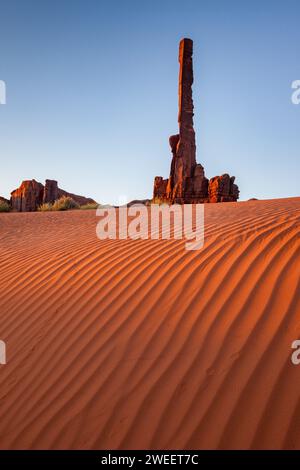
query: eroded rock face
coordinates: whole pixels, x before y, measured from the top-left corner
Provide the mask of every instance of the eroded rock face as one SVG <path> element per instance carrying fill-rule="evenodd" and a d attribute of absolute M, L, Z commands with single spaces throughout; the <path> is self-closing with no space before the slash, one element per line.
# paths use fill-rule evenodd
<path fill-rule="evenodd" d="M 169 140 L 173 157 L 172 160 L 169 181 L 167 185 L 167 198 L 175 202 L 181 202 L 184 198 L 186 192 L 193 193 L 193 183 L 190 178 L 193 178 L 196 165 L 196 155 L 195 132 L 193 126 L 193 112 L 194 108 L 192 95 L 193 73 L 193 65 L 192 61 L 193 47 L 193 42 L 189 39 L 184 39 L 180 42 L 179 51 L 179 62 L 180 66 L 179 75 L 179 87 L 178 91 L 179 99 L 179 111 L 178 116 L 179 134 L 171 136 Z"/>
<path fill-rule="evenodd" d="M 155 177 L 154 184 L 154 199 L 156 198 L 159 200 L 166 198 L 168 180 L 161 177 Z"/>
<path fill-rule="evenodd" d="M 193 64 L 192 60 L 193 50 L 193 40 L 185 38 L 181 40 L 179 47 L 179 112 L 178 116 L 179 130 L 179 134 L 173 135 L 169 138 L 169 142 L 172 154 L 172 160 L 169 178 L 155 177 L 153 193 L 153 200 L 170 203 L 192 203 L 236 201 L 239 195 L 238 187 L 234 183 L 234 177 L 230 178 L 228 174 L 229 182 L 224 176 L 212 178 L 210 183 L 205 176 L 204 167 L 196 162 L 196 151 L 195 134 L 193 121 L 194 109 L 192 94 L 193 74 Z"/>
<path fill-rule="evenodd" d="M 13 210 L 21 212 L 27 212 L 36 211 L 39 206 L 43 200 L 44 186 L 40 183 L 35 180 L 27 180 L 23 181 L 20 187 L 11 193 L 11 206 Z"/>
<path fill-rule="evenodd" d="M 57 181 L 53 180 L 48 180 L 48 178 L 45 182 L 45 184 L 43 196 L 43 203 L 52 203 L 59 198 L 58 191 L 58 185 Z"/>
<path fill-rule="evenodd" d="M 238 186 L 234 182 L 236 177 L 231 177 L 227 174 L 220 176 L 216 176 L 209 181 L 209 201 L 214 203 L 219 202 L 228 202 L 235 201 L 239 198 L 239 193 Z"/>
<path fill-rule="evenodd" d="M 46 203 L 51 203 L 63 196 L 67 196 L 71 198 L 80 205 L 94 203 L 96 202 L 92 199 L 66 192 L 58 187 L 57 181 L 53 180 L 46 180 L 45 186 L 33 179 L 31 180 L 23 181 L 20 187 L 12 192 L 10 203 L 12 210 L 20 212 L 29 212 L 36 211 L 41 204 Z"/>

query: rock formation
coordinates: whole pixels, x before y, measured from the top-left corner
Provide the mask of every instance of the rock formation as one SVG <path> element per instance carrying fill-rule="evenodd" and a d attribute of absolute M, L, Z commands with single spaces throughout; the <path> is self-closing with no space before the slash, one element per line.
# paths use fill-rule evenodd
<path fill-rule="evenodd" d="M 235 183 L 234 185 L 235 177 L 231 177 L 227 174 L 223 174 L 225 175 L 215 177 L 211 179 L 210 178 L 208 190 L 209 194 L 209 202 L 228 202 L 239 199 L 239 192 L 238 187 Z"/>
<path fill-rule="evenodd" d="M 48 178 L 45 182 L 45 185 L 43 195 L 43 203 L 52 203 L 56 200 L 59 199 L 58 185 L 57 181 L 53 180 L 48 180 Z"/>
<path fill-rule="evenodd" d="M 92 203 L 96 203 L 93 199 L 69 193 L 63 190 L 58 187 L 57 181 L 53 180 L 46 180 L 45 185 L 42 184 L 33 179 L 31 180 L 23 181 L 20 187 L 12 192 L 11 195 L 10 203 L 12 210 L 19 212 L 29 212 L 36 211 L 41 204 L 46 203 L 51 203 L 63 196 L 67 196 L 71 198 L 80 205 Z"/>
<path fill-rule="evenodd" d="M 12 209 L 16 211 L 21 212 L 35 211 L 42 202 L 43 200 L 44 187 L 40 182 L 39 184 L 35 179 L 31 180 L 23 181 L 20 187 L 11 193 L 11 205 Z"/>
<path fill-rule="evenodd" d="M 153 195 L 153 200 L 158 202 L 177 203 L 192 203 L 236 201 L 239 196 L 238 186 L 234 183 L 235 177 L 231 177 L 227 174 L 220 176 L 216 176 L 209 181 L 205 176 L 203 165 L 196 163 L 196 154 L 195 133 L 193 125 L 194 108 L 192 95 L 193 73 L 193 64 L 192 60 L 193 50 L 193 40 L 185 38 L 181 40 L 179 48 L 179 62 L 180 66 L 179 75 L 179 112 L 178 116 L 179 130 L 179 134 L 170 136 L 169 143 L 171 148 L 172 156 L 171 168 L 169 178 L 155 177 Z"/>
<path fill-rule="evenodd" d="M 71 193 L 70 193 L 59 188 L 58 189 L 58 198 L 60 198 L 64 196 L 69 197 L 71 197 L 76 203 L 80 205 L 91 204 L 96 204 L 96 201 L 91 198 L 87 198 L 83 196 L 78 195 Z"/>
<path fill-rule="evenodd" d="M 5 203 L 9 205 L 10 205 L 10 200 L 8 200 L 5 198 L 0 196 L 0 203 Z"/>

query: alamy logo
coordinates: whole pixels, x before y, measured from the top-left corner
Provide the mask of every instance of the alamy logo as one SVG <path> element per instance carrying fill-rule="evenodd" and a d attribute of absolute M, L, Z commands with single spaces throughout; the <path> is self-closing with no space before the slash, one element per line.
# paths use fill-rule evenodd
<path fill-rule="evenodd" d="M 0 365 L 5 365 L 6 363 L 6 345 L 4 341 L 0 340 Z"/>
<path fill-rule="evenodd" d="M 0 80 L 0 105 L 5 105 L 6 103 L 6 85 L 4 81 L 2 80 Z"/>
<path fill-rule="evenodd" d="M 96 213 L 101 219 L 97 225 L 96 231 L 98 238 L 102 240 L 109 239 L 130 239 L 134 240 L 141 239 L 174 239 L 178 240 L 182 239 L 186 239 L 185 250 L 198 250 L 202 248 L 204 244 L 204 204 L 186 204 L 182 205 L 176 204 L 170 206 L 166 204 L 152 204 L 148 207 L 142 204 L 135 204 L 130 206 L 122 206 L 117 208 L 110 206 L 99 207 Z"/>
<path fill-rule="evenodd" d="M 291 361 L 293 365 L 299 365 L 300 363 L 300 340 L 296 340 L 292 342 L 291 348 L 295 350 L 292 354 L 291 357 Z"/>
<path fill-rule="evenodd" d="M 291 100 L 293 104 L 298 105 L 300 104 L 300 80 L 296 80 L 292 82 L 292 89 L 296 90 L 292 93 Z"/>

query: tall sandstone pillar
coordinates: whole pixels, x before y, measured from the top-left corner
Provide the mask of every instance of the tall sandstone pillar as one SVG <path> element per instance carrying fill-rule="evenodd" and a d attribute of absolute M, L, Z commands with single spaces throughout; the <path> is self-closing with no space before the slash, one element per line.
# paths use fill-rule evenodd
<path fill-rule="evenodd" d="M 179 78 L 179 112 L 178 116 L 179 130 L 179 142 L 177 154 L 180 158 L 181 154 L 184 162 L 183 175 L 185 177 L 191 177 L 196 163 L 196 156 L 195 133 L 193 125 L 194 108 L 192 95 L 193 75 L 193 62 L 192 58 L 193 52 L 193 40 L 184 38 L 180 41 L 179 50 L 179 61 L 180 65 Z"/>
<path fill-rule="evenodd" d="M 194 108 L 192 95 L 193 75 L 193 40 L 185 38 L 180 41 L 179 50 L 179 88 L 178 92 L 179 98 L 179 111 L 178 115 L 179 133 L 170 137 L 169 142 L 172 153 L 172 159 L 169 179 L 164 179 L 160 176 L 155 177 L 153 192 L 153 201 L 166 202 L 170 204 L 179 203 L 192 203 L 223 202 L 236 201 L 239 197 L 239 191 L 238 186 L 234 183 L 235 177 L 230 177 L 227 173 L 220 176 L 216 176 L 209 181 L 205 175 L 204 168 L 201 164 L 196 162 L 196 154 L 195 133 L 193 125 Z"/>
<path fill-rule="evenodd" d="M 194 110 L 192 94 L 193 74 L 193 63 L 192 59 L 193 51 L 193 40 L 185 38 L 180 41 L 179 50 L 179 62 L 180 66 L 179 73 L 179 88 L 178 92 L 179 98 L 179 111 L 178 116 L 179 130 L 179 134 L 170 137 L 170 145 L 172 150 L 173 156 L 169 181 L 167 189 L 168 197 L 172 200 L 183 198 L 188 184 L 187 178 L 192 178 L 196 163 L 196 156 L 195 133 L 193 125 L 193 120 Z"/>

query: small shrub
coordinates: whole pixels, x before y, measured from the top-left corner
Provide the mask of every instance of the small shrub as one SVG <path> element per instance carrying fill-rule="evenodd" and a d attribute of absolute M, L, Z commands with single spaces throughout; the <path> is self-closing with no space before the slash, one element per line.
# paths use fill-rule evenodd
<path fill-rule="evenodd" d="M 53 209 L 53 207 L 51 203 L 44 203 L 38 207 L 38 211 L 43 211 L 41 212 L 48 211 L 52 211 Z"/>
<path fill-rule="evenodd" d="M 78 209 L 80 207 L 79 204 L 74 201 L 71 197 L 67 196 L 64 196 L 54 202 L 52 206 L 52 210 L 57 211 L 62 211 L 74 209 Z"/>
<path fill-rule="evenodd" d="M 82 205 L 79 208 L 82 210 L 94 210 L 98 209 L 99 205 L 98 203 L 90 203 Z"/>
<path fill-rule="evenodd" d="M 8 203 L 5 201 L 1 201 L 0 199 L 0 212 L 8 212 L 10 211 L 10 207 Z"/>
<path fill-rule="evenodd" d="M 170 205 L 170 202 L 166 200 L 162 199 L 158 197 L 156 197 L 151 200 L 150 205 L 154 204 L 155 205 L 162 205 L 167 204 L 165 205 Z"/>

